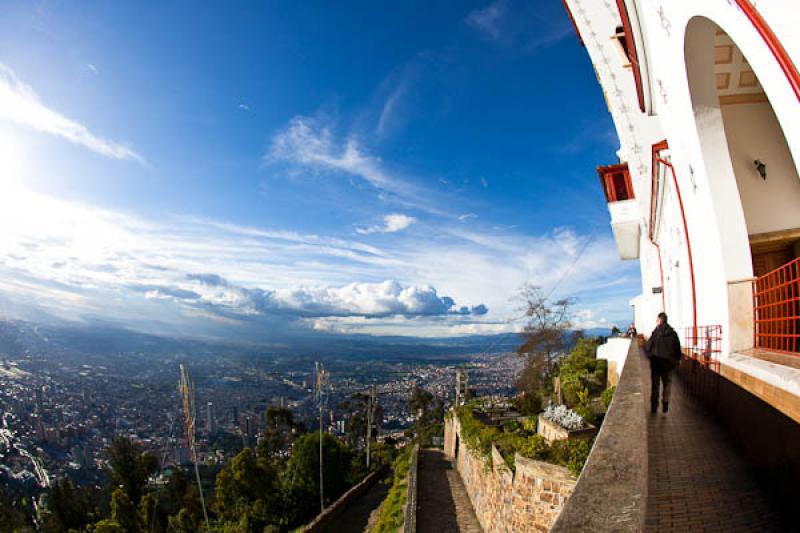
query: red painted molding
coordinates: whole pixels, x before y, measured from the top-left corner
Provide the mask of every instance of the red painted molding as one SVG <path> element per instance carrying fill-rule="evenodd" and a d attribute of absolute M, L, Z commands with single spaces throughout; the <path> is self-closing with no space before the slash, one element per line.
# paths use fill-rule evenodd
<path fill-rule="evenodd" d="M 800 74 L 778 38 L 758 11 L 749 0 L 736 0 L 737 5 L 750 21 L 765 42 L 783 71 L 796 96 L 800 101 Z"/>
<path fill-rule="evenodd" d="M 566 0 L 562 0 L 562 3 L 566 11 L 576 34 L 581 45 L 585 47 L 585 45 L 579 30 L 572 14 L 571 10 L 568 5 Z"/>
<path fill-rule="evenodd" d="M 693 257 L 689 232 L 681 193 L 674 167 L 671 163 L 665 160 L 660 157 L 660 152 L 669 147 L 666 139 L 657 143 L 652 146 L 653 162 L 652 170 L 653 178 L 653 183 L 657 188 L 658 180 L 658 165 L 663 165 L 669 168 L 672 176 L 681 215 L 686 242 L 687 252 L 690 274 L 692 297 L 693 321 L 694 332 L 696 333 L 697 329 L 697 305 L 695 276 L 693 262 Z M 659 252 L 659 266 L 661 266 L 660 248 L 652 238 L 653 232 L 653 221 L 654 205 L 651 200 L 651 216 L 650 239 L 658 248 Z M 662 272 L 662 299 L 664 294 L 663 283 L 663 269 Z"/>
<path fill-rule="evenodd" d="M 627 8 L 624 0 L 616 0 L 617 5 L 621 19 L 630 59 L 636 87 L 639 107 L 642 112 L 645 112 L 645 105 L 642 78 L 637 51 Z"/>
<path fill-rule="evenodd" d="M 668 143 L 666 139 L 657 143 L 652 146 L 651 173 L 652 173 L 651 186 L 650 220 L 649 233 L 651 241 L 652 239 L 655 222 L 655 218 L 657 201 L 656 196 L 658 189 L 658 156 L 659 152 L 668 149 Z"/>

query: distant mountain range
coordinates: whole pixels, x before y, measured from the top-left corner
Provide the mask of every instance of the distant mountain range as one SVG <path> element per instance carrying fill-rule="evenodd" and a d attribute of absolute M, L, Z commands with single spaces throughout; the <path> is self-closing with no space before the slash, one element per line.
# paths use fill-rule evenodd
<path fill-rule="evenodd" d="M 61 351 L 72 354 L 86 353 L 111 355 L 137 353 L 151 355 L 180 352 L 210 353 L 230 350 L 277 355 L 307 355 L 362 359 L 399 358 L 432 358 L 455 354 L 495 353 L 514 351 L 519 344 L 519 335 L 515 333 L 439 338 L 314 333 L 305 338 L 299 337 L 280 343 L 230 342 L 148 334 L 97 322 L 93 324 L 72 323 L 44 324 L 19 320 L 0 320 L 0 357 L 14 357 L 26 353 Z M 595 329 L 584 332 L 589 336 L 608 335 L 608 330 Z"/>

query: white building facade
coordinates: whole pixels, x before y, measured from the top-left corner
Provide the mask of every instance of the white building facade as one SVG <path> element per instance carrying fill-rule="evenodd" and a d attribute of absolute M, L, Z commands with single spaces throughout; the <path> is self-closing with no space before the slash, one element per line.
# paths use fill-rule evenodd
<path fill-rule="evenodd" d="M 800 418 L 800 126 L 800 3 L 792 0 L 564 0 L 568 12 L 593 63 L 620 140 L 619 161 L 597 169 L 609 203 L 613 231 L 621 258 L 641 261 L 642 293 L 632 301 L 637 329 L 649 334 L 658 312 L 665 311 L 674 327 L 683 333 L 685 350 L 712 359 L 720 373 L 799 422 Z"/>

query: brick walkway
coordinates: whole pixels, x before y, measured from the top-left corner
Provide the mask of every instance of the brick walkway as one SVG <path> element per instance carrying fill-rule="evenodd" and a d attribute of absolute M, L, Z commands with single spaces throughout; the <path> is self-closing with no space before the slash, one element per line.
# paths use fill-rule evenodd
<path fill-rule="evenodd" d="M 420 451 L 418 470 L 418 501 L 417 532 L 422 533 L 483 533 L 474 511 L 460 476 L 440 450 L 425 449 Z"/>
<path fill-rule="evenodd" d="M 642 389 L 648 422 L 648 492 L 645 525 L 647 531 L 787 531 L 778 524 L 778 515 L 770 506 L 769 500 L 750 474 L 744 461 L 726 433 L 689 394 L 677 374 L 673 374 L 671 399 L 668 414 L 650 415 L 649 410 L 650 379 L 649 364 L 642 354 Z"/>

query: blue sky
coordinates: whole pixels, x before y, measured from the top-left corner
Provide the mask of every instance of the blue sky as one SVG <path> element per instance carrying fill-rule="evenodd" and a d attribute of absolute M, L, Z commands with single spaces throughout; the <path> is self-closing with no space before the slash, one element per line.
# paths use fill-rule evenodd
<path fill-rule="evenodd" d="M 523 282 L 533 283 L 558 296 L 576 296 L 576 324 L 590 327 L 628 320 L 628 299 L 638 292 L 638 267 L 618 262 L 594 166 L 615 161 L 616 138 L 588 57 L 580 46 L 559 0 L 496 2 L 349 2 L 107 3 L 9 2 L 0 21 L 0 155 L 3 171 L 0 223 L 6 228 L 0 260 L 2 311 L 11 316 L 41 312 L 72 319 L 100 318 L 159 332 L 229 336 L 280 329 L 434 336 L 507 331 L 517 326 L 513 296 Z"/>

